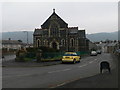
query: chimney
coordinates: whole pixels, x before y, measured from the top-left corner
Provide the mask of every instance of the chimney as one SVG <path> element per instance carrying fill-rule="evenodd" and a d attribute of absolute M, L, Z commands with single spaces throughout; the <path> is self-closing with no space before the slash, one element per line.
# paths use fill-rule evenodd
<path fill-rule="evenodd" d="M 55 9 L 53 9 L 54 14 L 55 13 Z"/>

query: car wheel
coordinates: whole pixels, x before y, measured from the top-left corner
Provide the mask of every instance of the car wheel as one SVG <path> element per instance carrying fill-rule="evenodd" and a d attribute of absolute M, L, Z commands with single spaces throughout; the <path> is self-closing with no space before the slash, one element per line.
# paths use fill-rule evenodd
<path fill-rule="evenodd" d="M 64 64 L 64 62 L 61 63 Z"/>
<path fill-rule="evenodd" d="M 73 61 L 73 64 L 77 63 L 76 62 L 75 58 Z"/>

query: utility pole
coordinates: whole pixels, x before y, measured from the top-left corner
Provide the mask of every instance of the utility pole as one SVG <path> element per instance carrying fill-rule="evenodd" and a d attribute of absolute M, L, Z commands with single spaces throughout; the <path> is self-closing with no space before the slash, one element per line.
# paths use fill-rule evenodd
<path fill-rule="evenodd" d="M 29 44 L 28 41 L 28 31 L 24 31 L 22 32 L 27 33 L 27 46 Z"/>

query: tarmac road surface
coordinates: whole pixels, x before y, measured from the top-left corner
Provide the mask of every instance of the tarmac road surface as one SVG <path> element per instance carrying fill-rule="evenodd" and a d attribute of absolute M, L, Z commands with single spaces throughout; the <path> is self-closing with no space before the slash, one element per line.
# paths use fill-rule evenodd
<path fill-rule="evenodd" d="M 84 78 L 89 77 L 96 75 L 100 73 L 99 69 L 99 65 L 101 61 L 108 61 L 110 63 L 111 69 L 113 69 L 115 68 L 115 64 L 111 55 L 106 53 L 102 53 L 97 56 L 91 56 L 81 59 L 81 61 L 80 63 L 72 64 L 62 64 L 50 66 L 42 67 L 3 67 L 2 70 L 3 70 L 2 75 L 2 87 L 5 88 L 52 88 L 60 86 L 70 82 Z M 106 72 L 105 70 L 104 72 Z"/>

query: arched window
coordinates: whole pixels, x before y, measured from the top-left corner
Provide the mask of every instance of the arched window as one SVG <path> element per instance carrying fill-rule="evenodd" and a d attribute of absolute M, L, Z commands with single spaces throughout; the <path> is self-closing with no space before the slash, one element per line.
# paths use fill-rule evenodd
<path fill-rule="evenodd" d="M 40 46 L 41 43 L 39 39 L 37 41 L 37 47 L 41 47 Z"/>
<path fill-rule="evenodd" d="M 74 40 L 75 46 L 78 45 L 78 39 L 76 39 Z"/>
<path fill-rule="evenodd" d="M 74 44 L 74 39 L 72 37 L 70 40 L 70 44 L 73 48 Z"/>
<path fill-rule="evenodd" d="M 61 45 L 64 46 L 65 46 L 65 40 L 63 38 L 61 41 Z"/>
<path fill-rule="evenodd" d="M 44 46 L 48 46 L 48 41 L 46 40 L 44 40 Z"/>

